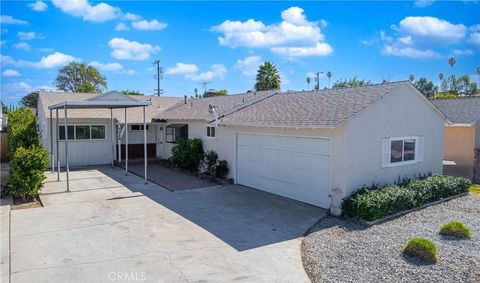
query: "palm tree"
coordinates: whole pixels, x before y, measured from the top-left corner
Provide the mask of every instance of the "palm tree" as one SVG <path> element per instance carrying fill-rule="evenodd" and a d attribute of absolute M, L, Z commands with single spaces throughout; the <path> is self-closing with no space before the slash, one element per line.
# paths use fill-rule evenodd
<path fill-rule="evenodd" d="M 329 89 L 330 87 L 330 80 L 332 76 L 332 72 L 328 71 L 327 74 L 327 75 L 329 82 Z"/>
<path fill-rule="evenodd" d="M 451 72 L 453 75 L 453 68 L 456 63 L 456 59 L 454 57 L 450 57 L 448 60 L 448 64 L 449 64 L 451 68 Z"/>
<path fill-rule="evenodd" d="M 440 81 L 442 81 L 444 78 L 444 74 L 442 73 L 440 73 L 439 76 L 438 75 Z"/>
<path fill-rule="evenodd" d="M 310 90 L 309 85 L 311 82 L 311 77 L 309 76 L 307 76 L 306 80 L 308 88 L 309 91 L 309 88 Z"/>
<path fill-rule="evenodd" d="M 410 77 L 407 79 L 411 82 L 415 81 L 414 80 L 414 76 L 412 74 L 408 76 Z"/>
<path fill-rule="evenodd" d="M 275 65 L 269 61 L 265 61 L 259 68 L 257 72 L 255 88 L 256 91 L 279 89 L 280 87 L 281 81 L 279 73 Z"/>

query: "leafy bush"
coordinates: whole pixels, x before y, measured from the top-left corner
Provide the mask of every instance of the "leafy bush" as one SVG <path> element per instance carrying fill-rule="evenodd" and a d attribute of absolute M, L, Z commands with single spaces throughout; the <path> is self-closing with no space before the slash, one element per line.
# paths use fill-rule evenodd
<path fill-rule="evenodd" d="M 211 150 L 210 150 L 206 152 L 202 161 L 201 162 L 201 167 L 202 171 L 210 175 L 211 176 L 215 176 L 216 167 L 217 163 L 218 155 L 215 151 Z"/>
<path fill-rule="evenodd" d="M 14 156 L 16 149 L 20 147 L 29 148 L 33 146 L 37 146 L 40 144 L 37 131 L 36 120 L 34 113 L 30 109 L 26 108 L 20 108 L 15 111 L 8 113 L 8 148 L 9 156 Z"/>
<path fill-rule="evenodd" d="M 200 139 L 179 139 L 172 150 L 172 155 L 169 159 L 169 161 L 172 165 L 182 169 L 188 170 L 192 172 L 197 172 L 201 161 L 202 161 L 204 154 L 202 142 Z"/>
<path fill-rule="evenodd" d="M 345 199 L 342 204 L 343 211 L 346 216 L 353 217 L 370 221 L 383 218 L 389 215 L 402 211 L 418 207 L 427 203 L 435 201 L 451 196 L 466 192 L 471 184 L 470 180 L 461 177 L 443 176 L 430 176 L 425 178 L 415 179 L 395 185 L 389 185 L 382 187 L 375 185 L 371 187 L 363 187 L 358 191 Z"/>
<path fill-rule="evenodd" d="M 452 221 L 450 222 L 445 224 L 440 227 L 439 233 L 443 235 L 453 236 L 458 237 L 471 238 L 472 234 L 470 228 L 463 223 L 458 221 Z"/>
<path fill-rule="evenodd" d="M 29 149 L 22 147 L 17 148 L 14 154 L 11 158 L 11 167 L 8 182 L 10 191 L 14 197 L 20 197 L 25 200 L 29 197 L 38 197 L 42 182 L 45 178 L 44 173 L 48 166 L 48 153 L 38 146 L 33 146 Z"/>
<path fill-rule="evenodd" d="M 223 178 L 227 175 L 229 171 L 227 161 L 225 160 L 219 160 L 217 164 L 215 169 L 216 177 L 219 178 Z"/>
<path fill-rule="evenodd" d="M 420 258 L 430 263 L 434 263 L 438 262 L 439 258 L 437 251 L 437 247 L 433 241 L 423 238 L 413 238 L 409 240 L 409 241 L 405 249 L 404 248 L 404 253 L 413 256 Z"/>

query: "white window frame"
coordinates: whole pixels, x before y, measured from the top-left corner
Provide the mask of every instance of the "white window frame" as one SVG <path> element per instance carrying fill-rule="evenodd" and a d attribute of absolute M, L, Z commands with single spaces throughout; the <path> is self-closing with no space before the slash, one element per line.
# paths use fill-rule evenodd
<path fill-rule="evenodd" d="M 393 167 L 406 165 L 418 163 L 423 161 L 423 156 L 424 144 L 423 137 L 419 136 L 403 136 L 399 137 L 392 137 L 383 139 L 382 167 Z M 415 144 L 414 159 L 412 160 L 397 162 L 391 162 L 391 147 L 393 141 L 402 141 L 402 161 L 404 157 L 404 140 L 414 140 Z M 388 141 L 387 149 L 385 147 Z M 387 160 L 387 155 L 388 157 L 388 163 Z"/>
<path fill-rule="evenodd" d="M 141 124 L 131 124 L 130 127 L 130 131 L 133 132 L 143 132 L 143 126 L 145 125 Z M 146 125 L 147 129 L 146 131 L 149 132 L 150 130 L 150 124 L 148 124 Z M 134 130 L 133 127 L 134 126 L 139 126 L 140 129 L 138 130 Z"/>
<path fill-rule="evenodd" d="M 67 126 L 73 126 L 74 128 L 74 138 L 72 139 L 68 139 L 69 142 L 73 141 L 75 142 L 79 142 L 98 141 L 103 141 L 107 139 L 107 128 L 106 124 L 97 123 L 94 123 L 90 124 L 67 124 Z M 90 134 L 90 138 L 88 139 L 77 139 L 76 131 L 76 127 L 78 126 L 89 126 L 90 130 L 89 129 Z M 103 126 L 105 129 L 105 137 L 103 138 L 99 138 L 93 139 L 91 133 L 91 127 L 94 126 Z M 60 139 L 60 129 L 59 132 L 59 137 L 58 137 L 60 142 L 64 142 L 66 140 L 64 139 Z M 58 125 L 58 127 L 64 129 L 64 124 L 62 125 Z M 68 135 L 68 133 L 66 133 L 66 138 Z"/>
<path fill-rule="evenodd" d="M 207 125 L 205 129 L 205 137 L 208 139 L 216 139 L 216 136 L 217 130 L 215 126 L 209 126 Z M 209 135 L 208 136 L 209 128 L 213 128 L 214 130 L 214 134 L 213 136 Z M 210 132 L 211 134 L 211 129 Z"/>

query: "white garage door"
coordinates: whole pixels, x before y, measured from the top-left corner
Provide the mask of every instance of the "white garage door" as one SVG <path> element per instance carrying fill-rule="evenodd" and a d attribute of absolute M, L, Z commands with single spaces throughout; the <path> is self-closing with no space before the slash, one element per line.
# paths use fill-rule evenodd
<path fill-rule="evenodd" d="M 237 134 L 237 183 L 314 205 L 326 208 L 330 205 L 330 184 L 329 180 L 330 160 L 330 143 L 329 139 L 251 134 L 242 134 Z"/>

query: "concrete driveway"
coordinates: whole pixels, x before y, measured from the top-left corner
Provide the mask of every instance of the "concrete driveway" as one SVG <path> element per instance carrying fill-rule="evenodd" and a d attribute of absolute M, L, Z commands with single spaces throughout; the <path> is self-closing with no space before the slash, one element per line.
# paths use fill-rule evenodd
<path fill-rule="evenodd" d="M 134 175 L 125 176 L 122 170 L 105 167 L 71 172 L 72 193 L 64 193 L 65 182 L 56 182 L 56 176 L 49 173 L 42 200 L 45 207 L 11 211 L 11 282 L 111 282 L 130 281 L 153 282 L 302 282 L 309 281 L 303 269 L 300 251 L 301 238 L 305 232 L 325 214 L 325 210 L 255 190 L 238 186 L 173 193 L 153 184 L 145 185 L 142 179 Z"/>

